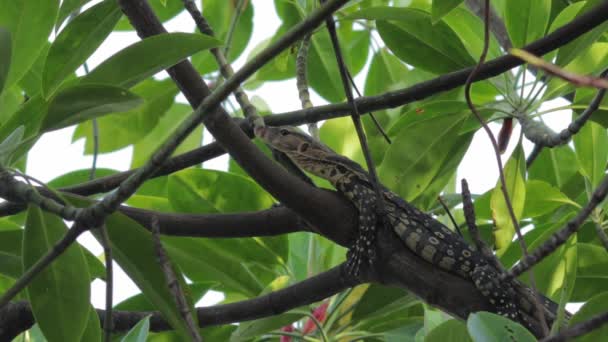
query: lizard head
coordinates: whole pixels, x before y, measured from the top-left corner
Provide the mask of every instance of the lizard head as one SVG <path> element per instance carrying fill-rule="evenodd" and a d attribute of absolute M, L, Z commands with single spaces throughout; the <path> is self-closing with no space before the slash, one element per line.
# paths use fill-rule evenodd
<path fill-rule="evenodd" d="M 295 127 L 287 126 L 282 126 L 274 127 L 267 126 L 256 128 L 255 133 L 258 137 L 275 149 L 287 154 L 291 158 L 303 158 L 324 159 L 327 155 L 336 154 L 325 145 Z"/>
<path fill-rule="evenodd" d="M 255 135 L 275 149 L 284 153 L 298 166 L 306 171 L 328 180 L 333 183 L 337 181 L 352 168 L 346 165 L 353 162 L 341 156 L 322 143 L 294 127 L 286 126 L 282 126 L 274 127 L 267 126 L 255 128 Z M 355 165 L 360 168 L 356 163 Z"/>

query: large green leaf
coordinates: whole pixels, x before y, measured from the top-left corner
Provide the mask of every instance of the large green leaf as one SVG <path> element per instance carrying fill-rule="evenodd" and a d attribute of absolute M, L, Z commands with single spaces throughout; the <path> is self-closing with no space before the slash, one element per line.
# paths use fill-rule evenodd
<path fill-rule="evenodd" d="M 514 47 L 522 47 L 539 38 L 543 37 L 548 24 L 551 11 L 551 0 L 537 0 L 533 1 L 525 0 L 510 0 L 505 12 L 505 24 Z"/>
<path fill-rule="evenodd" d="M 10 68 L 8 75 L 4 83 L 4 87 L 9 87 L 20 80 L 34 62 L 44 47 L 52 30 L 58 10 L 59 4 L 59 0 L 23 0 L 19 1 L 9 0 L 0 0 L 0 26 L 10 31 L 12 44 L 10 62 L 11 60 Z"/>
<path fill-rule="evenodd" d="M 452 319 L 444 322 L 430 331 L 425 337 L 424 342 L 471 342 L 473 341 L 468 333 L 466 324 L 458 320 Z"/>
<path fill-rule="evenodd" d="M 538 291 L 559 302 L 562 295 L 561 291 L 566 291 L 565 297 L 568 302 L 573 289 L 577 271 L 577 257 L 576 234 L 563 245 L 536 265 L 533 270 L 537 289 Z M 551 239 L 555 231 L 551 230 L 547 230 L 537 239 L 529 245 L 529 251 L 533 251 L 545 242 Z M 524 275 L 520 278 L 528 283 L 529 277 Z"/>
<path fill-rule="evenodd" d="M 440 172 L 443 162 L 450 158 L 449 153 L 452 149 L 452 144 L 459 139 L 459 130 L 464 118 L 462 112 L 433 118 L 428 120 L 416 121 L 400 129 L 393 142 L 388 149 L 380 166 L 378 172 L 385 185 L 398 193 L 406 200 L 410 201 L 423 193 Z"/>
<path fill-rule="evenodd" d="M 525 181 L 524 177 L 525 173 L 525 162 L 523 150 L 520 146 L 515 151 L 504 167 L 504 174 L 507 190 L 515 217 L 518 221 L 521 219 L 524 207 L 526 192 Z M 497 184 L 492 192 L 490 205 L 494 222 L 496 227 L 494 233 L 496 245 L 500 256 L 510 244 L 515 233 L 513 222 L 504 198 L 500 181 Z"/>
<path fill-rule="evenodd" d="M 578 134 L 574 135 L 574 144 L 580 172 L 587 178 L 594 188 L 603 179 L 608 159 L 608 134 L 605 128 L 593 122 L 587 122 Z"/>
<path fill-rule="evenodd" d="M 512 321 L 504 317 L 487 312 L 478 312 L 470 315 L 467 320 L 467 327 L 472 340 L 476 342 L 500 342 L 507 341 L 530 342 L 534 342 L 538 340 L 525 328 L 519 324 Z"/>
<path fill-rule="evenodd" d="M 121 112 L 125 112 L 139 106 L 143 101 L 140 97 L 123 88 L 105 85 L 91 85 L 79 85 L 61 90 L 59 93 L 50 100 L 48 111 L 40 127 L 40 131 L 50 131 L 62 128 L 111 113 Z"/>
<path fill-rule="evenodd" d="M 45 96 L 49 97 L 59 86 L 66 76 L 74 72 L 99 46 L 110 33 L 118 20 L 123 15 L 116 1 L 112 0 L 105 0 L 79 15 L 66 26 L 53 42 L 48 53 L 45 66 L 43 73 L 43 87 Z"/>
<path fill-rule="evenodd" d="M 484 25 L 482 20 L 466 9 L 460 7 L 453 10 L 442 19 L 460 38 L 464 46 L 471 56 L 475 57 L 480 56 L 484 45 L 482 32 Z M 488 58 L 495 58 L 501 56 L 502 52 L 499 44 L 493 35 L 490 36 L 490 46 L 488 52 Z"/>
<path fill-rule="evenodd" d="M 608 309 L 608 292 L 600 292 L 583 305 L 580 309 L 572 318 L 569 323 L 570 327 L 586 321 L 597 315 L 605 313 Z M 573 340 L 577 342 L 591 342 L 600 341 L 604 339 L 608 333 L 608 326 L 604 325 L 597 329 L 593 330 L 586 334 Z"/>
<path fill-rule="evenodd" d="M 48 341 L 79 341 L 83 334 L 88 323 L 90 292 L 88 267 L 83 253 L 76 245 L 72 245 L 32 280 L 26 289 L 34 317 Z M 30 268 L 42 257 L 51 251 L 56 243 L 61 240 L 67 231 L 67 227 L 60 218 L 52 214 L 44 212 L 38 207 L 30 206 L 24 233 L 23 246 L 23 265 L 24 269 Z"/>
<path fill-rule="evenodd" d="M 587 243 L 577 243 L 577 260 L 578 266 L 576 276 L 577 276 L 571 299 L 571 301 L 578 302 L 583 302 L 588 300 L 592 297 L 608 288 L 608 256 L 605 249 L 598 245 Z"/>
<path fill-rule="evenodd" d="M 536 180 L 529 180 L 526 184 L 526 191 L 524 211 L 522 217 L 536 217 L 550 212 L 564 205 L 571 205 L 577 208 L 581 207 L 578 204 L 570 199 L 556 188 L 545 182 Z"/>
<path fill-rule="evenodd" d="M 146 78 L 175 64 L 199 51 L 219 46 L 221 42 L 214 38 L 200 34 L 178 33 L 168 33 L 149 37 L 131 45 L 117 53 L 98 66 L 82 79 L 81 83 L 97 83 L 108 84 L 125 87 L 131 87 Z"/>
<path fill-rule="evenodd" d="M 585 50 L 603 34 L 605 33 L 608 26 L 608 20 L 596 27 L 592 30 L 584 34 L 573 41 L 562 47 L 558 51 L 556 64 L 563 66 L 567 64 L 580 54 L 580 52 Z M 576 16 L 579 16 L 593 9 L 604 0 L 587 0 Z"/>
<path fill-rule="evenodd" d="M 409 64 L 437 74 L 445 73 L 463 68 L 474 64 L 474 60 L 467 52 L 459 38 L 450 27 L 441 21 L 433 25 L 429 14 L 423 11 L 407 8 L 376 7 L 365 9 L 353 14 L 349 18 L 376 20 L 378 31 L 386 44 L 399 58 Z"/>
<path fill-rule="evenodd" d="M 133 87 L 131 91 L 144 100 L 144 104 L 128 112 L 111 114 L 98 119 L 99 143 L 99 152 L 104 153 L 113 151 L 138 142 L 146 136 L 157 126 L 160 119 L 173 104 L 178 90 L 171 79 L 159 81 L 152 79 L 148 79 Z M 94 146 L 93 132 L 91 120 L 78 125 L 73 136 L 73 141 L 83 137 L 86 138 L 85 145 L 85 154 L 92 154 Z"/>
<path fill-rule="evenodd" d="M 142 139 L 134 145 L 133 156 L 131 163 L 131 168 L 141 167 L 151 156 L 174 132 L 177 127 L 193 112 L 190 106 L 178 103 L 174 103 L 169 109 L 159 120 L 157 125 Z M 193 150 L 201 145 L 203 132 L 202 126 L 198 126 L 178 147 L 173 154 L 176 155 Z"/>
<path fill-rule="evenodd" d="M 575 154 L 570 146 L 566 145 L 561 147 L 543 149 L 540 154 L 528 170 L 530 179 L 534 179 L 541 180 L 561 189 L 571 177 L 575 175 L 578 169 Z"/>

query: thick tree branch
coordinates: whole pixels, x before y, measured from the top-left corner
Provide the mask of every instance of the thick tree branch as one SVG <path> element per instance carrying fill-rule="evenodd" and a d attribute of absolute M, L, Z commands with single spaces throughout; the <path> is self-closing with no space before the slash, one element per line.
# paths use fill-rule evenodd
<path fill-rule="evenodd" d="M 280 314 L 289 310 L 316 302 L 340 292 L 360 283 L 346 276 L 343 264 L 325 272 L 283 289 L 252 299 L 238 302 L 207 307 L 197 308 L 197 315 L 200 328 L 205 327 L 246 321 Z M 0 341 L 10 340 L 33 325 L 34 321 L 30 306 L 27 302 L 21 301 L 15 303 L 11 303 L 0 310 Z M 114 332 L 124 332 L 129 330 L 139 321 L 147 315 L 152 315 L 150 322 L 150 331 L 164 331 L 173 329 L 162 317 L 159 312 L 141 312 L 113 311 L 112 316 L 112 326 Z M 97 309 L 102 325 L 105 311 Z"/>

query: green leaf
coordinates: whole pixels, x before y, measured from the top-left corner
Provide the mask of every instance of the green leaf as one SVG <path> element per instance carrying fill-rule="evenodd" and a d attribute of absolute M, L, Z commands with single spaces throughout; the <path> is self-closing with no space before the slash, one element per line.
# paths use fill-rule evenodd
<path fill-rule="evenodd" d="M 7 79 L 10 68 L 11 62 L 11 34 L 8 30 L 3 27 L 0 27 L 0 60 L 3 63 L 0 63 L 0 94 L 2 94 L 3 89 Z"/>
<path fill-rule="evenodd" d="M 34 316 L 45 336 L 50 341 L 79 341 L 83 334 L 88 323 L 90 292 L 88 267 L 82 252 L 76 245 L 72 245 L 48 266 L 35 277 L 27 287 L 27 292 Z M 44 212 L 39 207 L 29 206 L 28 211 L 23 243 L 23 265 L 24 269 L 30 268 L 42 257 L 52 250 L 55 244 L 65 236 L 67 228 L 60 218 L 52 214 Z"/>
<path fill-rule="evenodd" d="M 4 275 L 11 278 L 16 279 L 22 274 L 22 260 L 21 255 L 22 253 L 23 229 L 16 229 L 14 230 L 4 230 L 0 231 L 0 274 Z"/>
<path fill-rule="evenodd" d="M 526 195 L 526 190 L 524 177 L 525 173 L 525 162 L 523 150 L 520 146 L 514 152 L 504 167 L 504 173 L 507 190 L 514 213 L 518 221 L 521 219 L 524 207 Z M 492 192 L 490 204 L 493 218 L 496 228 L 494 232 L 496 246 L 498 254 L 502 255 L 511 242 L 515 233 L 515 229 L 501 189 L 501 184 L 499 180 L 497 184 Z"/>
<path fill-rule="evenodd" d="M 411 124 L 401 128 L 386 153 L 378 172 L 385 185 L 402 196 L 405 200 L 410 201 L 420 196 L 441 171 L 442 164 L 450 158 L 448 154 L 452 149 L 452 144 L 460 138 L 459 131 L 464 118 L 463 114 L 457 113 L 438 117 L 431 118 L 425 121 L 416 121 Z"/>
<path fill-rule="evenodd" d="M 151 156 L 174 132 L 177 127 L 193 112 L 190 106 L 178 103 L 174 103 L 171 107 L 159 120 L 157 125 L 142 139 L 134 145 L 133 156 L 131 163 L 131 168 L 136 168 L 144 165 Z M 203 132 L 202 126 L 198 126 L 178 147 L 172 155 L 176 155 L 193 150 L 201 145 Z"/>
<path fill-rule="evenodd" d="M 85 329 L 81 338 L 81 341 L 101 341 L 102 335 L 101 331 L 100 320 L 96 310 L 92 305 L 89 305 L 89 309 L 87 325 Z"/>
<path fill-rule="evenodd" d="M 459 38 L 449 26 L 442 22 L 433 25 L 429 14 L 422 11 L 409 8 L 399 8 L 377 7 L 362 10 L 347 17 L 349 18 L 377 20 L 376 24 L 381 37 L 394 54 L 410 65 L 438 74 L 445 73 L 463 68 L 474 64 L 474 60 L 467 52 Z"/>
<path fill-rule="evenodd" d="M 594 244 L 586 243 L 577 243 L 577 260 L 578 268 L 577 266 L 576 280 L 571 298 L 571 301 L 578 302 L 588 301 L 592 297 L 608 288 L 608 255 L 603 247 Z"/>
<path fill-rule="evenodd" d="M 160 119 L 173 104 L 178 90 L 170 78 L 160 81 L 153 79 L 147 79 L 130 90 L 145 101 L 143 105 L 127 112 L 111 114 L 97 119 L 99 136 L 99 152 L 104 153 L 114 151 L 132 144 L 136 143 L 147 135 L 157 126 Z M 92 154 L 94 147 L 93 131 L 91 121 L 87 121 L 78 125 L 73 136 L 73 141 L 82 137 L 86 138 L 85 145 L 85 154 Z"/>
<path fill-rule="evenodd" d="M 105 85 L 91 85 L 79 85 L 61 90 L 56 96 L 52 98 L 49 104 L 48 112 L 41 125 L 41 131 L 50 131 L 55 130 L 76 124 L 84 121 L 111 113 L 121 112 L 125 112 L 139 106 L 144 101 L 138 96 L 125 89 L 117 87 Z"/>
<path fill-rule="evenodd" d="M 608 43 L 603 42 L 599 42 L 593 44 L 584 50 L 579 51 L 576 57 L 567 65 L 562 69 L 577 74 L 587 75 L 589 74 L 594 75 L 599 73 L 607 67 L 608 67 Z M 567 81 L 557 78 L 553 78 L 548 82 L 547 89 L 543 95 L 543 99 L 551 99 L 571 92 L 577 89 L 576 87 Z"/>
<path fill-rule="evenodd" d="M 559 147 L 547 149 L 543 149 L 540 154 L 528 170 L 530 179 L 535 179 L 544 181 L 561 189 L 565 185 L 568 180 L 576 174 L 578 169 L 577 165 L 576 156 L 574 152 L 570 146 L 565 145 Z"/>
<path fill-rule="evenodd" d="M 443 20 L 459 37 L 464 46 L 471 56 L 480 56 L 484 46 L 483 34 L 479 34 L 484 30 L 484 25 L 482 20 L 474 14 L 462 7 L 457 7 L 443 17 Z M 490 39 L 490 46 L 488 52 L 488 58 L 495 58 L 501 56 L 503 53 L 500 46 L 495 37 L 491 34 Z M 445 2 L 440 0 L 439 2 Z"/>
<path fill-rule="evenodd" d="M 463 342 L 472 341 L 472 340 L 468 333 L 466 324 L 458 320 L 452 319 L 442 323 L 438 326 L 431 330 L 425 337 L 424 342 Z"/>
<path fill-rule="evenodd" d="M 59 0 L 24 0 L 20 1 L 8 0 L 0 0 L 0 27 L 10 30 L 12 42 L 10 69 L 4 83 L 4 88 L 9 87 L 19 81 L 32 65 L 44 47 L 53 28 L 59 5 Z"/>
<path fill-rule="evenodd" d="M 156 73 L 176 64 L 196 52 L 218 46 L 222 43 L 214 38 L 200 34 L 178 33 L 167 33 L 146 38 L 133 44 L 117 53 L 98 66 L 82 79 L 82 83 L 93 83 L 109 84 L 124 87 L 130 87 Z"/>
<path fill-rule="evenodd" d="M 579 133 L 575 135 L 573 139 L 580 173 L 588 179 L 593 188 L 601 181 L 604 176 L 607 160 L 608 162 L 608 134 L 605 128 L 593 122 L 587 122 L 583 127 Z"/>
<path fill-rule="evenodd" d="M 7 166 L 5 165 L 10 165 L 12 155 L 22 142 L 25 129 L 24 126 L 19 126 L 6 138 L 0 143 L 0 165 Z"/>
<path fill-rule="evenodd" d="M 605 313 L 608 309 L 608 292 L 600 292 L 583 305 L 579 310 L 572 318 L 569 323 L 570 327 L 586 321 L 597 315 Z M 591 342 L 603 340 L 608 333 L 608 326 L 604 325 L 587 333 L 580 337 L 572 340 L 576 342 Z"/>
<path fill-rule="evenodd" d="M 65 27 L 53 42 L 48 53 L 43 73 L 43 87 L 45 96 L 48 97 L 58 88 L 63 80 L 77 69 L 101 44 L 110 33 L 118 20 L 123 15 L 116 1 L 112 0 L 105 0 L 89 9 L 76 17 Z"/>
<path fill-rule="evenodd" d="M 236 212 L 261 210 L 269 208 L 273 202 L 272 198 L 258 185 L 245 177 L 220 171 L 197 169 L 188 169 L 169 175 L 169 199 L 174 207 L 182 212 L 206 212 L 204 206 L 210 205 L 207 212 Z M 196 199 L 206 204 L 198 203 L 194 205 L 191 200 Z"/>
<path fill-rule="evenodd" d="M 578 204 L 570 199 L 556 188 L 545 182 L 536 180 L 529 180 L 526 184 L 526 195 L 523 216 L 527 218 L 540 216 L 555 210 L 564 205 L 571 205 L 577 208 L 581 208 Z"/>
<path fill-rule="evenodd" d="M 550 255 L 545 258 L 538 264 L 534 268 L 536 287 L 538 291 L 559 302 L 561 296 L 561 292 L 565 287 L 566 295 L 566 301 L 569 301 L 570 295 L 574 286 L 574 282 L 576 278 L 577 266 L 577 248 L 576 244 L 577 238 L 574 234 L 567 242 Z M 560 225 L 549 230 L 544 231 L 542 235 L 531 244 L 529 248 L 530 251 L 535 250 L 542 244 L 552 238 L 556 228 L 560 229 L 564 226 Z M 522 276 L 521 280 L 527 283 L 529 280 L 527 276 Z"/>
<path fill-rule="evenodd" d="M 505 25 L 514 47 L 522 47 L 544 36 L 549 21 L 551 10 L 551 0 L 537 0 L 533 1 L 525 0 L 510 0 L 505 13 Z"/>
<path fill-rule="evenodd" d="M 237 2 L 227 2 L 224 0 L 204 0 L 204 15 L 208 22 L 210 27 L 213 28 L 215 37 L 225 43 L 232 20 L 235 15 Z M 253 30 L 253 21 L 254 7 L 252 4 L 248 4 L 239 16 L 233 32 L 232 41 L 227 58 L 231 63 L 239 57 L 246 47 L 251 37 Z M 193 55 L 192 60 L 193 64 L 201 74 L 206 74 L 218 70 L 218 66 L 214 57 L 207 50 Z M 180 1 L 173 1 L 178 3 L 183 7 Z"/>
<path fill-rule="evenodd" d="M 467 328 L 473 341 L 478 342 L 505 342 L 509 341 L 528 342 L 534 342 L 538 340 L 525 328 L 519 324 L 512 321 L 504 317 L 487 312 L 478 312 L 470 315 L 467 320 Z"/>
<path fill-rule="evenodd" d="M 126 335 L 126 336 L 121 339 L 121 342 L 145 342 L 148 336 L 150 324 L 149 320 L 150 318 L 150 314 L 138 322 Z"/>
<path fill-rule="evenodd" d="M 603 22 L 603 23 L 564 46 L 558 50 L 556 64 L 562 66 L 566 65 L 583 51 L 600 38 L 600 37 L 608 28 L 608 22 Z M 578 12 L 577 17 L 593 9 L 599 4 L 604 0 L 587 0 L 583 8 Z"/>
<path fill-rule="evenodd" d="M 437 23 L 441 18 L 460 5 L 464 0 L 433 0 L 432 3 L 431 12 L 432 20 L 433 24 Z"/>

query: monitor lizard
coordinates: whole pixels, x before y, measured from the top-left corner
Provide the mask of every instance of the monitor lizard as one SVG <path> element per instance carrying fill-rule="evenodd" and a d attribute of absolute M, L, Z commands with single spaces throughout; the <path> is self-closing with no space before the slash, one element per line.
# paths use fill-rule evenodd
<path fill-rule="evenodd" d="M 441 223 L 404 200 L 394 193 L 382 186 L 382 192 L 384 196 L 385 213 L 379 214 L 375 208 L 376 196 L 369 174 L 357 163 L 338 154 L 322 143 L 296 128 L 288 126 L 272 127 L 256 127 L 254 134 L 274 148 L 286 154 L 296 165 L 304 170 L 327 180 L 341 193 L 352 202 L 358 211 L 358 234 L 347 256 L 347 271 L 356 276 L 363 262 L 373 264 L 375 257 L 375 239 L 379 222 L 389 225 L 406 247 L 426 261 L 462 278 L 471 280 L 484 297 L 486 297 L 496 313 L 517 321 L 530 328 L 529 317 L 535 317 L 535 308 L 529 297 L 533 291 L 517 280 L 498 283 L 500 271 L 487 258 L 471 246 L 460 236 Z M 555 321 L 558 305 L 540 294 L 543 310 L 548 323 Z"/>

